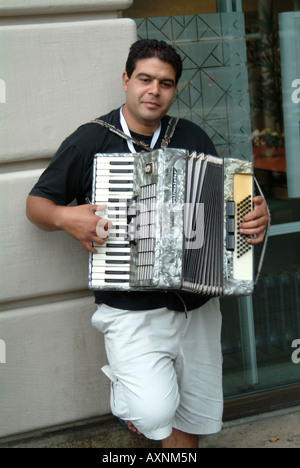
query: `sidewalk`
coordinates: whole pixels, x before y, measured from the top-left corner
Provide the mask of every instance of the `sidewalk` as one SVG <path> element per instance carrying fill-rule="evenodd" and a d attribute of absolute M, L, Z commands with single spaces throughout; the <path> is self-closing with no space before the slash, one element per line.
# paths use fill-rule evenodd
<path fill-rule="evenodd" d="M 199 448 L 300 448 L 300 407 L 295 407 L 256 416 L 225 423 L 222 432 L 216 435 L 200 437 Z M 37 434 L 29 439 L 15 440 L 0 443 L 0 448 L 100 448 L 128 448 L 132 449 L 143 448 L 159 448 L 160 444 L 146 439 L 142 436 L 137 436 L 121 426 L 115 419 L 110 418 L 97 421 L 84 426 L 78 425 L 51 433 Z"/>
<path fill-rule="evenodd" d="M 200 439 L 199 448 L 300 448 L 300 407 L 294 407 L 286 410 L 282 410 L 271 413 L 266 413 L 261 415 L 229 422 L 224 424 L 223 431 L 219 434 L 211 436 L 206 436 Z"/>

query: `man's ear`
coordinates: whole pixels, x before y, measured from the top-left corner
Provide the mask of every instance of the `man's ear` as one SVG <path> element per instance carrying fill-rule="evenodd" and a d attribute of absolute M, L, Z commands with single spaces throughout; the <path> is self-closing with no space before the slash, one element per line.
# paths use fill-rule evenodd
<path fill-rule="evenodd" d="M 122 76 L 123 85 L 123 89 L 126 93 L 127 91 L 127 87 L 129 80 L 130 80 L 126 71 L 125 71 Z"/>

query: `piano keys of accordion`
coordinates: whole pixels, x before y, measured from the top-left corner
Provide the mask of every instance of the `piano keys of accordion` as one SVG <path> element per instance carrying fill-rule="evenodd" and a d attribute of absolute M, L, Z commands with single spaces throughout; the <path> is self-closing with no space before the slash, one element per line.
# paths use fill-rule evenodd
<path fill-rule="evenodd" d="M 89 287 L 92 289 L 104 289 L 129 290 L 130 268 L 130 244 L 127 240 L 127 201 L 133 197 L 133 182 L 134 160 L 133 156 L 111 154 L 107 155 L 99 154 L 95 154 L 94 165 L 92 199 L 94 204 L 102 205 L 106 205 L 106 209 L 99 215 L 111 221 L 113 225 L 109 230 L 109 237 L 104 245 L 100 246 L 95 245 L 99 253 L 90 255 L 89 276 Z"/>

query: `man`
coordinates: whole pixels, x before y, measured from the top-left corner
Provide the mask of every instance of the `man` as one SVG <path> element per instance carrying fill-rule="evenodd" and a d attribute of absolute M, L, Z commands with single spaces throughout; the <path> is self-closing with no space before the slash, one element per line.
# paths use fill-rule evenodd
<path fill-rule="evenodd" d="M 152 439 L 161 440 L 164 448 L 196 448 L 198 444 L 198 435 L 218 432 L 221 428 L 223 402 L 222 395 L 222 362 L 220 338 L 221 328 L 221 317 L 218 300 L 182 292 L 170 293 L 162 292 L 113 292 L 95 291 L 95 299 L 98 308 L 92 319 L 93 325 L 104 334 L 109 365 L 102 370 L 111 379 L 111 407 L 113 414 L 125 421 L 129 428 Z M 105 229 L 106 220 L 101 220 L 99 229 L 99 217 L 94 213 L 104 207 L 85 204 L 85 198 L 91 196 L 92 168 L 94 153 L 120 153 L 139 152 L 143 150 L 142 141 L 154 149 L 160 147 L 170 120 L 167 114 L 172 102 L 182 70 L 182 62 L 176 51 L 165 43 L 151 40 L 141 40 L 131 47 L 123 78 L 123 88 L 126 94 L 126 102 L 124 106 L 100 118 L 136 140 L 125 140 L 108 128 L 94 123 L 83 125 L 64 141 L 52 161 L 31 192 L 27 201 L 27 217 L 43 230 L 63 230 L 80 242 L 88 252 L 97 252 L 92 243 L 103 245 L 107 237 Z M 190 122 L 180 119 L 168 146 L 216 155 L 214 145 L 202 129 Z M 268 220 L 267 207 L 262 197 L 255 197 L 253 212 L 244 218 L 240 231 L 244 234 L 257 236 L 248 242 L 255 245 L 262 241 Z M 67 206 L 75 199 L 79 202 L 77 206 Z M 183 310 L 188 311 L 186 318 Z"/>

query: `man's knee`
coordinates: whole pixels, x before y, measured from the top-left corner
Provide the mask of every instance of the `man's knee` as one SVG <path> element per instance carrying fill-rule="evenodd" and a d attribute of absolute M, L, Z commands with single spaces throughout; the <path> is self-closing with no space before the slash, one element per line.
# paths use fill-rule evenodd
<path fill-rule="evenodd" d="M 173 421 L 179 402 L 179 396 L 175 393 L 166 395 L 158 389 L 154 389 L 151 391 L 144 391 L 144 395 L 135 395 L 137 394 L 126 395 L 127 408 L 124 412 L 124 398 L 122 403 L 121 395 L 114 391 L 114 398 L 112 402 L 112 410 L 114 414 L 122 419 L 130 421 L 138 430 L 148 438 L 156 440 L 161 440 L 167 437 L 171 434 Z"/>
<path fill-rule="evenodd" d="M 140 402 L 140 404 L 135 405 L 134 412 L 134 420 L 131 421 L 141 433 L 142 433 L 148 438 L 156 440 L 161 440 L 169 436 L 172 431 L 172 426 L 178 403 L 176 399 L 170 400 L 155 400 Z"/>
<path fill-rule="evenodd" d="M 138 408 L 142 417 L 144 421 L 146 421 L 148 426 L 156 426 L 162 424 L 166 424 L 173 421 L 179 401 L 178 403 L 175 399 L 167 398 L 169 399 L 157 399 L 157 398 L 150 401 L 148 399 L 143 405 L 143 409 L 141 406 Z"/>

